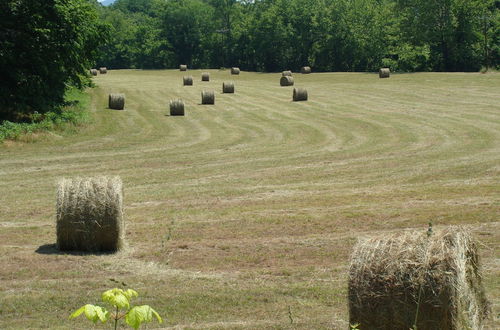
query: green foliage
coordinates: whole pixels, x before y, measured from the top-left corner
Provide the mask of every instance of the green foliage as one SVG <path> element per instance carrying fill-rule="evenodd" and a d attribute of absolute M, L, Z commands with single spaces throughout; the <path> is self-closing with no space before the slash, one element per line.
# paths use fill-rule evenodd
<path fill-rule="evenodd" d="M 92 65 L 97 52 L 97 47 L 104 30 L 98 19 L 95 4 L 90 0 L 5 0 L 0 3 L 0 74 L 2 78 L 0 92 L 0 120 L 28 121 L 30 113 L 46 113 L 61 105 L 68 86 L 83 87 L 89 85 L 88 70 Z"/>
<path fill-rule="evenodd" d="M 123 289 L 114 288 L 106 291 L 102 295 L 102 301 L 112 306 L 115 310 L 112 314 L 103 307 L 89 304 L 83 306 L 70 315 L 70 319 L 75 318 L 84 313 L 88 320 L 92 321 L 94 323 L 100 321 L 104 323 L 110 319 L 114 320 L 115 329 L 117 328 L 118 322 L 120 319 L 124 318 L 126 323 L 132 328 L 137 329 L 144 323 L 148 323 L 153 321 L 153 317 L 155 317 L 159 323 L 164 322 L 158 313 L 148 305 L 136 306 L 131 308 L 130 302 L 133 297 L 138 297 L 138 293 L 132 289 L 123 290 Z"/>

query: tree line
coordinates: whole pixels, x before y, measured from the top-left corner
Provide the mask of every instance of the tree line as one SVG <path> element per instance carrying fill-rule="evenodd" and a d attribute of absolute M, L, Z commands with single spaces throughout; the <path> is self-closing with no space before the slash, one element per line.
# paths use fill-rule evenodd
<path fill-rule="evenodd" d="M 114 69 L 127 68 L 155 69 L 176 68 L 181 63 L 193 68 L 215 68 L 237 66 L 244 70 L 274 72 L 288 69 L 295 70 L 305 65 L 312 66 L 315 71 L 374 71 L 381 67 L 388 67 L 395 71 L 476 71 L 484 67 L 498 67 L 500 63 L 500 0 L 142 0 L 118 0 L 109 7 L 102 6 L 95 0 L 1 0 L 0 6 L 0 120 L 29 121 L 33 116 L 57 109 L 64 103 L 65 92 L 73 85 L 80 88 L 90 85 L 88 68 L 103 66 Z"/>
<path fill-rule="evenodd" d="M 101 49 L 100 64 L 116 68 L 137 68 L 150 69 L 173 68 L 182 63 L 197 68 L 238 66 L 246 70 L 271 72 L 299 68 L 304 65 L 310 65 L 317 71 L 374 71 L 383 66 L 396 71 L 478 71 L 481 67 L 498 66 L 500 55 L 500 0 L 254 0 L 117 0 L 112 6 L 100 8 L 100 18 L 110 26 L 109 40 Z"/>

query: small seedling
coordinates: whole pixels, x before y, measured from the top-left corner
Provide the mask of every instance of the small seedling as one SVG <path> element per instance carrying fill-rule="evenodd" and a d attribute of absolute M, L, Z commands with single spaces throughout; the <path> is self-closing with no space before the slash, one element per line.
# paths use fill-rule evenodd
<path fill-rule="evenodd" d="M 114 307 L 114 312 L 110 312 L 103 307 L 90 304 L 87 304 L 83 306 L 70 315 L 70 319 L 75 318 L 84 313 L 87 318 L 95 324 L 100 321 L 104 323 L 110 319 L 114 321 L 114 329 L 117 329 L 119 320 L 124 318 L 126 323 L 132 328 L 137 329 L 145 322 L 153 322 L 153 315 L 160 323 L 164 322 L 158 313 L 148 305 L 136 306 L 132 307 L 130 303 L 131 298 L 139 296 L 135 290 L 130 289 L 124 290 L 116 288 L 105 291 L 102 295 L 102 301 Z"/>

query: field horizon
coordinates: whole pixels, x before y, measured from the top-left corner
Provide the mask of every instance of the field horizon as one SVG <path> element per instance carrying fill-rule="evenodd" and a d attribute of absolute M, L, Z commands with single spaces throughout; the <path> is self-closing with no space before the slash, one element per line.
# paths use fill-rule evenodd
<path fill-rule="evenodd" d="M 347 281 L 350 252 L 358 239 L 402 231 L 426 232 L 429 221 L 437 228 L 456 224 L 469 228 L 480 243 L 485 288 L 493 310 L 486 329 L 500 328 L 500 73 L 425 73 L 393 74 L 386 80 L 373 73 L 316 73 L 305 75 L 294 73 L 295 86 L 279 87 L 280 73 L 241 72 L 239 76 L 231 75 L 229 70 L 111 70 L 94 78 L 96 87 L 89 90 L 93 122 L 73 133 L 51 133 L 33 143 L 10 142 L 0 145 L 0 329 L 33 328 L 88 328 L 87 319 L 67 320 L 71 312 L 87 303 L 98 304 L 102 292 L 121 283 L 140 292 L 136 304 L 149 304 L 166 319 L 163 328 L 202 329 L 308 328 L 315 329 L 348 329 Z M 60 253 L 55 248 L 55 185 L 61 177 L 117 175 L 123 179 L 127 246 L 117 254 Z M 108 93 L 125 93 L 125 111 L 107 110 Z M 168 116 L 168 102 L 177 98 L 184 99 L 186 117 Z M 293 87 L 306 87 L 309 96 L 308 102 L 292 102 Z M 215 90 L 215 105 L 201 105 L 201 90 Z M 223 81 L 234 81 L 236 94 L 222 94 Z M 195 86 L 182 86 L 182 76 L 192 74 Z M 210 72 L 210 82 L 200 82 L 203 71 Z"/>

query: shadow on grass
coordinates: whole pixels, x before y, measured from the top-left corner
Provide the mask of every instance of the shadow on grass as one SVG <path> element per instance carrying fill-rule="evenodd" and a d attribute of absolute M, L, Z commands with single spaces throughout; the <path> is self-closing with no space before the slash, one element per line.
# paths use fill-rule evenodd
<path fill-rule="evenodd" d="M 108 255 L 116 253 L 117 252 L 112 251 L 102 252 L 95 252 L 73 251 L 62 251 L 58 249 L 56 244 L 46 244 L 39 246 L 35 251 L 36 253 L 46 255 L 71 255 L 78 256 L 93 255 L 97 256 L 102 255 Z"/>

